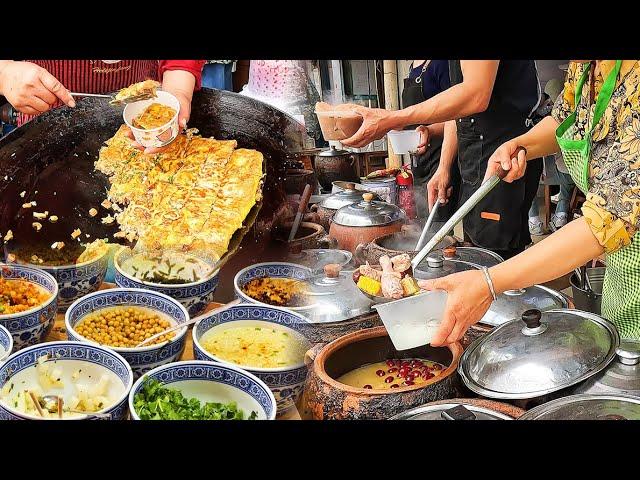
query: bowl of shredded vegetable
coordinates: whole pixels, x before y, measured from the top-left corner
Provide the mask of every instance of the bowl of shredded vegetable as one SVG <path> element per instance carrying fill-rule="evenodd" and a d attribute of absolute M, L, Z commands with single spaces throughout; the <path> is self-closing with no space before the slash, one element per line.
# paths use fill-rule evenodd
<path fill-rule="evenodd" d="M 276 415 L 276 401 L 271 391 L 262 381 L 253 375 L 237 367 L 216 362 L 191 360 L 172 363 L 153 369 L 139 379 L 133 386 L 129 395 L 129 405 L 132 420 L 274 420 Z"/>

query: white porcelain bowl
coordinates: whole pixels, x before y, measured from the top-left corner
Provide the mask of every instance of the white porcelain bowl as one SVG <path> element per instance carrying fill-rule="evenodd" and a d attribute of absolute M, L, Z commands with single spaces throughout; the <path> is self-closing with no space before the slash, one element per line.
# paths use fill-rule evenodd
<path fill-rule="evenodd" d="M 36 284 L 52 295 L 48 300 L 41 305 L 27 311 L 13 314 L 0 315 L 0 325 L 6 328 L 11 334 L 13 338 L 13 349 L 18 350 L 42 342 L 53 328 L 57 311 L 58 297 L 58 284 L 53 276 L 35 267 L 15 264 L 0 264 L 4 279 L 23 280 Z"/>
<path fill-rule="evenodd" d="M 171 297 L 180 302 L 187 310 L 192 317 L 196 316 L 204 311 L 207 305 L 213 301 L 214 294 L 219 280 L 218 276 L 219 270 L 217 270 L 211 275 L 199 281 L 181 284 L 160 284 L 143 281 L 129 274 L 122 269 L 122 265 L 131 255 L 131 250 L 123 246 L 116 254 L 114 258 L 115 276 L 115 282 L 119 287 L 130 288 L 146 289 L 162 293 Z"/>
<path fill-rule="evenodd" d="M 257 411 L 257 420 L 274 420 L 276 415 L 276 404 L 274 396 L 266 385 L 259 379 L 250 373 L 231 365 L 207 361 L 190 360 L 177 362 L 159 367 L 152 370 L 136 381 L 131 390 L 128 401 L 132 420 L 141 420 L 134 408 L 135 397 L 142 387 L 145 378 L 150 377 L 172 388 L 180 389 L 186 398 L 196 398 L 203 402 L 212 402 L 223 403 L 236 402 L 238 406 L 248 416 L 251 411 Z"/>
<path fill-rule="evenodd" d="M 128 410 L 127 399 L 133 383 L 133 374 L 131 368 L 122 356 L 111 350 L 101 346 L 69 341 L 56 341 L 32 346 L 12 354 L 0 368 L 0 388 L 4 387 L 7 381 L 14 381 L 30 389 L 38 384 L 38 373 L 35 367 L 40 357 L 47 355 L 56 362 L 56 367 L 68 372 L 85 371 L 80 377 L 80 381 L 91 383 L 89 375 L 97 382 L 104 373 L 111 377 L 109 388 L 115 399 L 112 405 L 97 412 L 109 414 L 112 420 L 126 420 Z M 0 401 L 0 420 L 18 420 L 25 419 L 30 420 L 42 418 L 24 413 Z M 65 379 L 64 396 L 74 394 L 73 381 Z M 74 419 L 97 419 L 89 415 L 82 415 Z M 55 389 L 55 393 L 59 393 L 59 389 Z"/>
<path fill-rule="evenodd" d="M 143 307 L 154 311 L 168 318 L 173 324 L 181 324 L 189 321 L 189 316 L 186 310 L 179 302 L 163 294 L 149 290 L 135 289 L 115 288 L 95 292 L 80 299 L 70 306 L 65 315 L 65 324 L 69 340 L 88 342 L 92 344 L 96 344 L 77 333 L 74 327 L 87 316 L 103 309 L 118 306 L 132 306 Z M 161 365 L 175 361 L 181 356 L 185 346 L 187 327 L 174 331 L 175 335 L 168 343 L 133 348 L 113 347 L 107 346 L 103 347 L 117 352 L 129 363 L 136 378 L 148 371 Z"/>
<path fill-rule="evenodd" d="M 250 304 L 240 304 L 222 312 L 204 318 L 195 325 L 192 332 L 194 358 L 201 360 L 211 360 L 224 363 L 228 362 L 208 352 L 200 343 L 203 336 L 212 329 L 223 329 L 251 325 L 256 327 L 267 322 L 279 325 L 282 329 L 292 330 L 291 334 L 304 335 L 304 326 L 309 326 L 308 321 L 305 317 L 283 308 Z M 239 365 L 239 367 L 251 373 L 262 380 L 271 390 L 275 396 L 279 413 L 285 412 L 294 406 L 302 392 L 307 373 L 307 369 L 302 358 L 299 364 L 276 368 L 262 368 Z"/>

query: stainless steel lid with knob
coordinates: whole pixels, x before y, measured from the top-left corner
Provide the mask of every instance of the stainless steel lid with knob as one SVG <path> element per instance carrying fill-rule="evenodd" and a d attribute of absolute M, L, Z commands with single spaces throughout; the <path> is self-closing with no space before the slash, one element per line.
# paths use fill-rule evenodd
<path fill-rule="evenodd" d="M 315 273 L 321 273 L 326 265 L 336 264 L 343 268 L 347 266 L 352 261 L 352 255 L 350 251 L 335 249 L 306 249 L 296 253 L 290 253 L 287 260 L 290 262 L 305 266 L 311 269 Z"/>
<path fill-rule="evenodd" d="M 560 398 L 541 405 L 530 410 L 517 420 L 640 420 L 640 398 L 629 395 L 595 395 L 579 394 Z"/>
<path fill-rule="evenodd" d="M 324 150 L 318 153 L 317 156 L 324 157 L 328 157 L 345 156 L 350 155 L 353 153 L 352 152 L 345 150 L 340 149 L 336 149 L 334 146 L 330 146 L 330 148 L 326 150 Z"/>
<path fill-rule="evenodd" d="M 576 393 L 595 394 L 627 394 L 640 397 L 640 341 L 626 339 L 621 341 L 619 348 L 616 351 L 617 358 L 608 365 L 603 371 L 587 380 L 576 388 Z"/>
<path fill-rule="evenodd" d="M 579 383 L 603 370 L 612 360 L 620 343 L 620 337 L 613 324 L 597 315 L 576 310 L 560 309 L 543 312 L 531 309 L 523 313 L 521 319 L 508 321 L 472 343 L 463 353 L 458 371 L 467 387 L 476 393 L 488 398 L 507 399 L 526 399 L 538 397 Z"/>
<path fill-rule="evenodd" d="M 362 227 L 387 225 L 398 221 L 402 221 L 406 219 L 406 215 L 403 209 L 396 206 L 385 202 L 373 200 L 373 193 L 366 193 L 361 195 L 362 199 L 360 202 L 345 206 L 336 211 L 333 217 L 333 222 L 340 225 Z"/>
<path fill-rule="evenodd" d="M 522 312 L 531 309 L 535 309 L 543 311 L 568 308 L 568 301 L 561 293 L 541 285 L 535 285 L 524 289 L 507 291 L 502 294 L 498 295 L 497 300 L 492 303 L 490 308 L 480 321 L 484 325 L 497 326 L 511 320 L 519 318 Z"/>
<path fill-rule="evenodd" d="M 324 272 L 311 278 L 308 282 L 310 288 L 314 294 L 314 308 L 304 313 L 307 318 L 313 323 L 321 323 L 338 322 L 354 318 L 372 311 L 373 302 L 362 294 L 353 281 L 352 272 L 342 271 L 340 266 L 336 264 L 324 266 Z"/>
<path fill-rule="evenodd" d="M 433 405 L 424 405 L 401 413 L 388 420 L 513 420 L 508 415 L 486 408 L 475 405 L 456 403 L 452 403 Z"/>
<path fill-rule="evenodd" d="M 431 252 L 419 265 L 414 271 L 415 277 L 421 279 L 431 279 L 443 277 L 457 272 L 480 268 L 484 266 L 488 268 L 503 262 L 503 258 L 491 251 L 477 247 L 452 246 Z"/>
<path fill-rule="evenodd" d="M 322 207 L 333 210 L 337 210 L 345 206 L 360 202 L 363 200 L 363 194 L 367 193 L 371 193 L 374 195 L 373 200 L 380 200 L 380 197 L 375 193 L 362 190 L 357 190 L 354 183 L 347 183 L 346 188 L 342 191 L 331 195 L 323 200 L 320 204 Z"/>

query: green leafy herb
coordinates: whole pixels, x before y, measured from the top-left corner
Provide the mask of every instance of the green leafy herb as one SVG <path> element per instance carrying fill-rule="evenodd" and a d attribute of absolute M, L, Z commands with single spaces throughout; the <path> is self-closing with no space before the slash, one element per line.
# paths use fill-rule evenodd
<path fill-rule="evenodd" d="M 197 398 L 185 398 L 180 390 L 166 387 L 158 381 L 147 377 L 144 381 L 140 392 L 134 396 L 134 408 L 141 420 L 245 420 L 244 410 L 239 409 L 234 401 L 227 404 L 208 402 L 203 405 Z M 249 416 L 247 420 L 253 420 L 257 418 L 257 412 L 253 411 Z"/>

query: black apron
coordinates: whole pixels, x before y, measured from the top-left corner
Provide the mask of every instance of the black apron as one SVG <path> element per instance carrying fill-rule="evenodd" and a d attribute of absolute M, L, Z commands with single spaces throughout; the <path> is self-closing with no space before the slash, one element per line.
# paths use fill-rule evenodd
<path fill-rule="evenodd" d="M 463 220 L 464 235 L 474 244 L 493 251 L 507 258 L 522 251 L 531 241 L 528 225 L 528 211 L 536 194 L 542 170 L 542 159 L 527 162 L 527 169 L 524 177 L 512 183 L 500 182 Z M 505 82 L 499 82 L 497 78 L 489 105 L 486 111 L 456 120 L 458 143 L 458 159 L 462 182 L 460 204 L 467 200 L 480 186 L 487 168 L 488 159 L 501 144 L 522 134 L 528 130 L 527 119 L 529 115 L 522 112 L 511 103 L 504 101 L 504 91 L 496 90 L 499 85 L 504 86 Z M 451 60 L 450 65 L 450 78 L 452 86 L 463 81 L 459 60 Z M 509 68 L 509 64 L 501 62 L 498 72 L 499 77 L 501 73 L 500 68 Z"/>
<path fill-rule="evenodd" d="M 411 166 L 414 184 L 414 195 L 416 203 L 418 218 L 424 218 L 428 216 L 428 204 L 427 183 L 434 175 L 439 165 L 443 137 L 431 137 L 424 154 L 413 156 Z M 450 183 L 453 188 L 452 194 L 447 205 L 440 207 L 434 218 L 435 222 L 446 222 L 457 209 L 460 186 L 460 173 L 456 163 L 451 168 Z M 414 78 L 405 78 L 402 94 L 402 108 L 404 108 L 421 103 L 427 100 L 424 95 L 421 83 Z M 411 126 L 406 128 L 415 128 L 418 126 Z M 418 78 L 422 78 L 423 71 Z"/>

